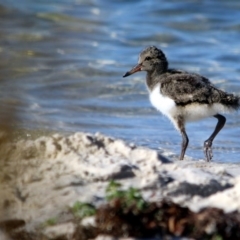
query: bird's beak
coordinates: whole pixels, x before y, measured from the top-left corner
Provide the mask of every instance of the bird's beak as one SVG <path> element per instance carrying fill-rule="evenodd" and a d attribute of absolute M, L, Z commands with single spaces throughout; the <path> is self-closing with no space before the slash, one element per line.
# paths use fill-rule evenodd
<path fill-rule="evenodd" d="M 140 64 L 137 65 L 130 70 L 131 71 L 126 72 L 124 76 L 122 77 L 126 77 L 139 71 L 141 71 L 141 69 L 142 65 Z"/>

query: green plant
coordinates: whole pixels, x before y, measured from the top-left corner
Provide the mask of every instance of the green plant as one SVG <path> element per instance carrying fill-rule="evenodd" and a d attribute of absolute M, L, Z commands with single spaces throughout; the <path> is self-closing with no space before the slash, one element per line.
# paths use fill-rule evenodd
<path fill-rule="evenodd" d="M 46 220 L 43 224 L 43 227 L 52 226 L 54 226 L 57 222 L 57 218 L 53 217 L 54 218 L 50 218 Z"/>
<path fill-rule="evenodd" d="M 222 236 L 218 234 L 214 234 L 214 236 L 210 239 L 213 240 L 223 240 Z"/>
<path fill-rule="evenodd" d="M 106 200 L 109 201 L 110 201 L 117 198 L 122 198 L 124 194 L 124 193 L 121 189 L 120 191 L 121 184 L 116 182 L 113 180 L 111 180 L 108 185 L 106 189 Z"/>
<path fill-rule="evenodd" d="M 83 218 L 89 216 L 95 215 L 96 211 L 95 207 L 91 204 L 89 203 L 85 203 L 77 201 L 78 202 L 75 202 L 73 206 L 70 209 L 70 210 L 75 217 L 78 218 L 82 219 Z"/>
<path fill-rule="evenodd" d="M 135 208 L 135 210 L 139 211 L 143 210 L 146 206 L 147 205 L 140 192 L 138 189 L 131 187 L 127 190 L 122 190 L 121 188 L 121 184 L 111 180 L 109 183 L 109 184 L 106 189 L 106 199 L 109 201 L 120 201 L 121 207 L 125 210 L 127 210 L 131 208 Z"/>

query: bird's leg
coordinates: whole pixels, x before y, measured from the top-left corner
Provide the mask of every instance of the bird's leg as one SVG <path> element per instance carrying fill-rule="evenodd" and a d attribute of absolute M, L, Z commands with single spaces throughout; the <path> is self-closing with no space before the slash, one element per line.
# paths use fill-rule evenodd
<path fill-rule="evenodd" d="M 189 140 L 185 130 L 185 128 L 182 132 L 181 130 L 182 140 L 182 144 L 181 151 L 180 160 L 183 160 L 184 158 L 185 153 L 188 145 Z"/>
<path fill-rule="evenodd" d="M 206 159 L 208 162 L 211 161 L 212 157 L 213 157 L 212 150 L 212 143 L 217 134 L 218 134 L 225 124 L 226 120 L 227 119 L 223 116 L 219 114 L 217 114 L 213 116 L 218 119 L 218 121 L 214 131 L 211 135 L 204 143 L 204 151 Z"/>
<path fill-rule="evenodd" d="M 182 136 L 181 152 L 180 159 L 181 160 L 185 159 L 184 158 L 185 153 L 188 145 L 189 140 L 185 130 L 185 123 L 182 117 L 179 117 L 177 121 L 177 126 L 179 129 Z"/>

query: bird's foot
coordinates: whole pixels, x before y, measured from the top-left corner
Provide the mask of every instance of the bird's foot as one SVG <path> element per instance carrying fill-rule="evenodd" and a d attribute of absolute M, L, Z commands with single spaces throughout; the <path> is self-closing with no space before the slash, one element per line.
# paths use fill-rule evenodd
<path fill-rule="evenodd" d="M 204 143 L 204 152 L 207 162 L 210 162 L 213 157 L 212 150 L 212 140 L 206 140 Z"/>

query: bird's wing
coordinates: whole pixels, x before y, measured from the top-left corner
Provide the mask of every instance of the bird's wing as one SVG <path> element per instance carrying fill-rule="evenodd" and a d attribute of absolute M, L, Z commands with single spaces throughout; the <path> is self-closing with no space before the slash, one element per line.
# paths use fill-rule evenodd
<path fill-rule="evenodd" d="M 186 105 L 192 102 L 197 102 L 203 104 L 210 104 L 216 101 L 215 98 L 219 95 L 218 90 L 212 85 L 208 79 L 196 74 L 192 74 L 185 72 L 176 71 L 161 77 L 161 93 L 164 95 L 169 97 L 175 101 L 179 105 Z"/>

